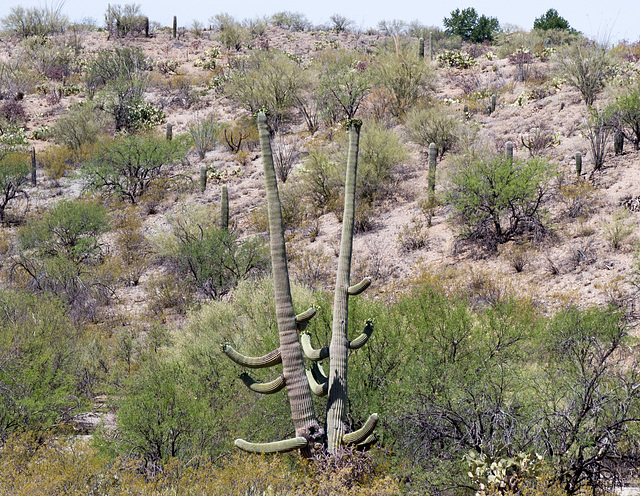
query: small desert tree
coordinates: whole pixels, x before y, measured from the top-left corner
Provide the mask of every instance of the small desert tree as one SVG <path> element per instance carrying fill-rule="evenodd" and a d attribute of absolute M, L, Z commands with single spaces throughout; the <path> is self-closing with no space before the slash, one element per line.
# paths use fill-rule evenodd
<path fill-rule="evenodd" d="M 23 186 L 27 183 L 27 176 L 30 170 L 30 161 L 29 154 L 22 151 L 12 150 L 0 150 L 0 221 L 4 222 L 6 208 L 11 201 L 20 196 L 26 196 Z"/>
<path fill-rule="evenodd" d="M 560 70 L 565 77 L 568 83 L 580 92 L 586 105 L 591 107 L 598 96 L 604 89 L 607 79 L 611 74 L 613 63 L 606 46 L 603 44 L 585 40 L 579 40 L 564 50 L 559 59 Z"/>
<path fill-rule="evenodd" d="M 624 137 L 633 143 L 635 150 L 640 150 L 640 83 L 634 86 L 630 86 L 617 97 L 612 108 L 617 125 L 624 135 Z"/>

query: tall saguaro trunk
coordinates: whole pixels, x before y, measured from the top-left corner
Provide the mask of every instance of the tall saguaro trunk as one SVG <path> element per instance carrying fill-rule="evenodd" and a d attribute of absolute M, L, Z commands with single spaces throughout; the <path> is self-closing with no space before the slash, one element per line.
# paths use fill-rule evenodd
<path fill-rule="evenodd" d="M 330 363 L 328 390 L 327 417 L 327 447 L 330 452 L 335 452 L 342 444 L 342 439 L 347 430 L 346 420 L 348 393 L 347 382 L 349 342 L 348 337 L 348 290 L 350 286 L 350 277 L 355 211 L 355 196 L 359 142 L 361 123 L 353 120 L 349 129 L 349 145 L 346 176 L 345 181 L 345 199 L 341 241 L 334 298 L 332 329 L 332 334 L 329 351 Z"/>
<path fill-rule="evenodd" d="M 315 415 L 310 387 L 306 375 L 302 349 L 299 341 L 295 314 L 291 295 L 281 209 L 269 135 L 265 117 L 262 112 L 258 117 L 258 126 L 265 178 L 267 197 L 272 268 L 274 284 L 277 323 L 278 327 L 284 380 L 287 390 L 296 436 L 305 438 L 310 442 L 320 441 L 322 437 L 322 430 Z M 308 455 L 313 446 L 305 447 Z"/>

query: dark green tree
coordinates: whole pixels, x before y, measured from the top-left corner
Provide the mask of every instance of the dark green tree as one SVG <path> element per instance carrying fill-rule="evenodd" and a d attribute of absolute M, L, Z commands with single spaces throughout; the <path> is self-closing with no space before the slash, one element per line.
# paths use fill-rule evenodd
<path fill-rule="evenodd" d="M 533 29 L 545 31 L 554 29 L 561 30 L 566 30 L 572 32 L 576 31 L 572 28 L 571 28 L 568 21 L 561 16 L 559 14 L 554 8 L 548 10 L 545 14 L 535 19 Z"/>
<path fill-rule="evenodd" d="M 446 28 L 445 32 L 449 35 L 456 35 L 460 36 L 465 40 L 480 43 L 486 40 L 491 41 L 496 33 L 500 30 L 499 20 L 495 17 L 479 16 L 474 8 L 470 7 L 462 10 L 458 9 L 451 12 L 450 17 L 445 17 L 443 23 Z"/>

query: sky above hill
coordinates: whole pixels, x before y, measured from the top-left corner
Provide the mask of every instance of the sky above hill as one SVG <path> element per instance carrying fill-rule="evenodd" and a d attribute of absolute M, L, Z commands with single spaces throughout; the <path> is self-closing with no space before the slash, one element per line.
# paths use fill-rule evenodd
<path fill-rule="evenodd" d="M 599 0 L 557 0 L 552 3 L 528 2 L 515 2 L 507 0 L 479 0 L 470 4 L 447 2 L 416 2 L 412 0 L 396 0 L 391 2 L 355 0 L 348 2 L 340 0 L 328 0 L 302 3 L 298 0 L 272 0 L 268 2 L 253 0 L 219 3 L 190 0 L 175 1 L 165 0 L 140 0 L 136 2 L 111 2 L 120 4 L 135 3 L 141 5 L 141 11 L 152 20 L 168 27 L 176 14 L 179 26 L 190 27 L 194 19 L 206 25 L 209 18 L 219 13 L 227 12 L 239 20 L 272 14 L 281 11 L 301 12 L 315 25 L 327 23 L 332 14 L 340 14 L 354 21 L 356 27 L 364 29 L 377 26 L 379 21 L 397 19 L 408 21 L 417 20 L 426 25 L 443 27 L 442 20 L 457 8 L 474 7 L 479 14 L 498 18 L 502 26 L 509 25 L 528 30 L 532 28 L 534 20 L 542 15 L 550 8 L 555 8 L 573 27 L 590 38 L 613 43 L 622 40 L 633 42 L 640 41 L 640 2 L 633 0 L 614 1 L 610 3 Z M 102 24 L 108 3 L 83 0 L 67 0 L 61 9 L 72 21 L 90 17 Z M 19 5 L 26 7 L 47 5 L 43 0 L 1 0 L 0 5 L 0 17 L 6 16 L 12 7 Z M 56 1 L 49 1 L 48 5 L 58 5 Z"/>

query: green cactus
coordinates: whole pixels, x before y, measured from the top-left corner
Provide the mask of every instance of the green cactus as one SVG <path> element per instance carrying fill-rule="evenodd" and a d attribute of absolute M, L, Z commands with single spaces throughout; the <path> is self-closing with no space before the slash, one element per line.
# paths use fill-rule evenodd
<path fill-rule="evenodd" d="M 576 164 L 575 163 L 577 177 L 580 178 L 582 171 L 582 154 L 578 151 L 575 156 L 575 160 Z"/>
<path fill-rule="evenodd" d="M 424 38 L 420 37 L 419 39 L 418 52 L 419 58 L 423 59 L 424 58 L 424 54 L 425 44 Z"/>
<path fill-rule="evenodd" d="M 229 220 L 229 208 L 228 189 L 226 185 L 223 185 L 221 195 L 221 206 L 220 225 L 221 229 L 228 230 Z"/>
<path fill-rule="evenodd" d="M 507 158 L 511 164 L 513 161 L 513 144 L 511 141 L 507 141 L 505 145 Z"/>
<path fill-rule="evenodd" d="M 177 36 L 177 16 L 174 16 L 173 19 L 173 32 L 172 32 L 174 40 Z"/>
<path fill-rule="evenodd" d="M 316 311 L 313 307 L 299 315 L 294 315 L 288 275 L 281 210 L 265 114 L 261 112 L 257 118 L 266 184 L 272 266 L 276 304 L 276 313 L 280 342 L 279 348 L 261 357 L 245 357 L 227 344 L 222 347 L 223 352 L 236 363 L 247 368 L 259 368 L 282 364 L 283 374 L 275 380 L 265 383 L 256 382 L 246 373 L 240 377 L 251 390 L 264 394 L 270 394 L 287 387 L 296 436 L 290 440 L 259 444 L 236 439 L 235 445 L 244 450 L 257 453 L 290 451 L 298 448 L 304 456 L 310 456 L 316 447 L 325 445 L 330 453 L 334 453 L 346 444 L 369 445 L 376 441 L 372 433 L 378 420 L 377 414 L 372 414 L 362 428 L 350 433 L 347 418 L 347 362 L 349 351 L 363 347 L 373 333 L 373 322 L 367 322 L 361 335 L 352 340 L 348 340 L 348 298 L 365 292 L 372 280 L 367 278 L 355 285 L 350 285 L 350 276 L 355 216 L 355 195 L 358 151 L 361 122 L 354 120 L 349 123 L 349 140 L 342 235 L 333 308 L 332 336 L 330 346 L 316 350 L 312 347 L 309 334 L 303 333 L 298 341 L 298 332 L 304 330 Z M 326 437 L 314 414 L 311 393 L 321 396 L 328 395 L 326 417 Z M 330 358 L 328 377 L 317 361 Z M 314 363 L 308 371 L 304 369 L 303 354 Z"/>
<path fill-rule="evenodd" d="M 31 180 L 32 186 L 36 186 L 37 182 L 37 169 L 36 152 L 35 147 L 32 147 L 31 154 Z"/>
<path fill-rule="evenodd" d="M 145 17 L 145 38 L 149 38 L 149 18 L 147 17 Z"/>
<path fill-rule="evenodd" d="M 614 152 L 616 156 L 622 154 L 623 152 L 624 140 L 624 135 L 621 131 L 616 131 L 614 134 Z"/>
<path fill-rule="evenodd" d="M 427 201 L 429 205 L 434 205 L 435 199 L 436 168 L 437 146 L 433 143 L 429 144 L 428 161 L 428 190 Z"/>
<path fill-rule="evenodd" d="M 172 132 L 172 125 L 171 123 L 167 123 L 166 126 L 166 140 L 171 142 L 173 133 Z"/>
<path fill-rule="evenodd" d="M 200 168 L 200 177 L 199 175 L 200 187 L 201 193 L 204 193 L 206 189 L 207 183 L 207 166 L 203 164 Z"/>

